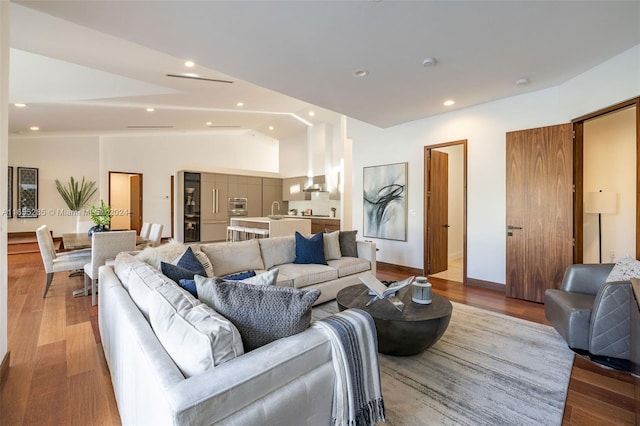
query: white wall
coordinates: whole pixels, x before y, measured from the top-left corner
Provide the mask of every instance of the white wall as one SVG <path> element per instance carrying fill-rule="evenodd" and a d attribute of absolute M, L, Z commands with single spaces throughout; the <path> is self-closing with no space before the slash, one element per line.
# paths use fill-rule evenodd
<path fill-rule="evenodd" d="M 423 146 L 464 139 L 468 139 L 468 204 L 467 255 L 468 277 L 498 283 L 505 283 L 506 234 L 505 169 L 506 141 L 505 132 L 564 123 L 582 115 L 636 96 L 640 95 L 640 44 L 557 87 L 492 102 L 384 129 L 378 128 L 353 119 L 348 120 L 348 137 L 353 140 L 353 227 L 362 230 L 362 167 L 409 161 L 408 200 L 408 238 L 406 242 L 383 240 L 376 240 L 379 248 L 378 260 L 421 269 L 423 260 Z"/>
<path fill-rule="evenodd" d="M 280 168 L 280 173 L 282 177 L 289 177 L 306 176 L 308 167 L 307 162 L 307 131 L 305 130 L 296 134 L 290 135 L 280 140 L 279 160 Z"/>
<path fill-rule="evenodd" d="M 185 134 L 136 136 L 104 136 L 100 138 L 100 196 L 106 200 L 108 196 L 108 171 L 135 173 L 141 173 L 143 177 L 143 221 L 163 224 L 163 237 L 170 237 L 171 229 L 170 177 L 180 170 L 206 171 L 228 173 L 243 173 L 260 172 L 276 176 L 279 170 L 279 144 L 277 140 L 256 133 L 228 134 Z"/>
<path fill-rule="evenodd" d="M 193 134 L 106 136 L 69 136 L 11 137 L 9 141 L 9 166 L 37 167 L 39 171 L 39 207 L 47 215 L 34 219 L 8 219 L 8 232 L 33 231 L 42 224 L 48 224 L 56 237 L 65 232 L 75 232 L 75 218 L 60 216 L 59 211 L 68 209 L 55 188 L 55 178 L 65 182 L 72 176 L 96 181 L 100 189 L 91 204 L 97 204 L 100 199 L 108 200 L 108 171 L 143 173 L 143 221 L 163 223 L 163 236 L 168 237 L 171 231 L 170 214 L 170 177 L 178 170 L 215 171 L 223 173 L 258 174 L 271 177 L 278 176 L 278 141 L 258 134 L 237 134 L 212 133 L 208 134 Z"/>
<path fill-rule="evenodd" d="M 5 171 L 8 165 L 8 112 L 9 50 L 9 2 L 1 1 L 0 6 L 0 170 Z M 4 359 L 8 350 L 7 335 L 7 217 L 4 213 L 0 218 L 0 364 Z M 0 206 L 6 209 L 7 191 L 7 173 L 0 173 Z"/>
<path fill-rule="evenodd" d="M 20 232 L 35 231 L 41 224 L 46 224 L 53 232 L 56 237 L 65 232 L 75 232 L 76 217 L 65 215 L 69 210 L 56 188 L 55 179 L 59 179 L 64 185 L 72 175 L 77 180 L 84 177 L 88 180 L 99 182 L 99 139 L 94 136 L 71 136 L 35 137 L 10 137 L 9 142 L 9 165 L 14 167 L 14 205 L 17 209 L 16 198 L 16 191 L 17 167 L 33 167 L 38 168 L 38 206 L 41 214 L 38 218 L 28 219 L 12 218 L 8 220 L 8 232 Z M 97 194 L 89 204 L 96 204 L 99 199 Z"/>
<path fill-rule="evenodd" d="M 617 193 L 617 210 L 615 214 L 605 214 L 601 215 L 602 227 L 602 263 L 612 262 L 628 253 L 635 258 L 636 176 L 636 109 L 634 107 L 585 122 L 584 131 L 584 193 L 603 191 Z M 599 263 L 598 231 L 598 215 L 584 213 L 584 263 Z M 611 258 L 611 252 L 615 252 L 615 259 Z"/>

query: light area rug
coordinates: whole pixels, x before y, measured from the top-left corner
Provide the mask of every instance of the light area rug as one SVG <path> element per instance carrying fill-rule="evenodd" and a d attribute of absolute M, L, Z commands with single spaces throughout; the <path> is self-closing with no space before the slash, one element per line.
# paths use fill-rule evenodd
<path fill-rule="evenodd" d="M 574 354 L 552 327 L 453 302 L 453 311 L 451 321 L 444 335 L 436 344 L 421 354 L 408 357 L 397 357 L 380 354 L 381 381 L 387 416 L 387 425 L 561 425 Z M 336 301 L 331 301 L 313 308 L 313 319 L 320 319 L 338 311 Z"/>

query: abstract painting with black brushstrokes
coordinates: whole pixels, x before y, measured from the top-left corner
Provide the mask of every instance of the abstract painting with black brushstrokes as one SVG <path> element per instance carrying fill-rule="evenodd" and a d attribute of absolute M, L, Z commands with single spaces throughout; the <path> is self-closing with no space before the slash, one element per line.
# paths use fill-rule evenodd
<path fill-rule="evenodd" d="M 369 167 L 363 167 L 364 237 L 369 237 L 385 239 L 406 241 L 407 205 L 407 162 Z"/>

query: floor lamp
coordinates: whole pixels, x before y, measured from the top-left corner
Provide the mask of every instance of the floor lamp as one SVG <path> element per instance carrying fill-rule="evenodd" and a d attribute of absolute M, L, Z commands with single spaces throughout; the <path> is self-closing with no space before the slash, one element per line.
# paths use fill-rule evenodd
<path fill-rule="evenodd" d="M 603 192 L 601 190 L 598 192 L 590 192 L 586 194 L 585 201 L 585 213 L 598 214 L 598 230 L 599 252 L 599 263 L 602 263 L 602 249 L 601 214 L 615 214 L 617 205 L 617 194 L 614 192 Z"/>

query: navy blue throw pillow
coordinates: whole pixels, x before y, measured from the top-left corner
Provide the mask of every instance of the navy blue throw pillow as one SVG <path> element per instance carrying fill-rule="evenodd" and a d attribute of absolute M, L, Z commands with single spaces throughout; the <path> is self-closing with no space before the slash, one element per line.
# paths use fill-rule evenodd
<path fill-rule="evenodd" d="M 204 266 L 200 262 L 193 252 L 191 247 L 188 247 L 185 251 L 180 259 L 176 265 L 187 270 L 191 271 L 195 274 L 203 276 L 207 276 Z"/>
<path fill-rule="evenodd" d="M 251 270 L 243 272 L 242 272 L 230 275 L 223 277 L 224 280 L 231 281 L 237 281 L 252 277 L 256 275 L 255 271 Z"/>
<path fill-rule="evenodd" d="M 164 262 L 161 262 L 161 269 L 162 273 L 172 280 L 178 284 L 181 279 L 193 280 L 196 274 L 195 272 L 179 266 Z"/>
<path fill-rule="evenodd" d="M 195 280 L 191 279 L 180 279 L 178 283 L 181 287 L 191 293 L 194 297 L 198 298 L 197 289 L 196 285 Z"/>
<path fill-rule="evenodd" d="M 294 262 L 296 264 L 322 264 L 327 265 L 324 252 L 323 233 L 319 232 L 309 239 L 306 238 L 298 232 L 296 230 L 295 237 L 295 244 L 296 242 L 295 250 L 296 254 Z"/>

